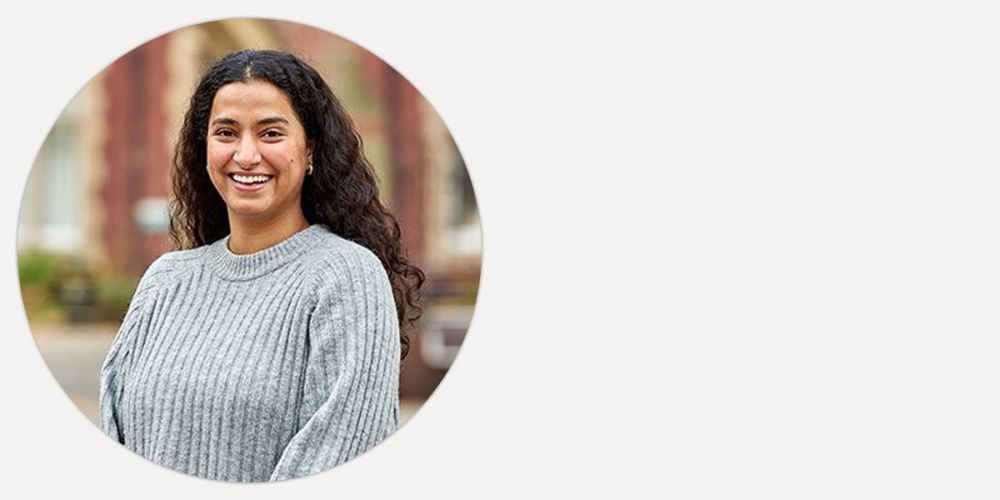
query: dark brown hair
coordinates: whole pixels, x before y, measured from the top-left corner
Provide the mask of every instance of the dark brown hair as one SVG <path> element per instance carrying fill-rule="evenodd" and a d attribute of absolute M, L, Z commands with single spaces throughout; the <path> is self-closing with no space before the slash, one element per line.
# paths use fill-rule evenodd
<path fill-rule="evenodd" d="M 208 119 L 215 95 L 220 88 L 233 82 L 266 81 L 281 89 L 289 99 L 313 147 L 314 174 L 307 177 L 302 189 L 302 209 L 308 222 L 324 224 L 336 234 L 366 247 L 379 258 L 391 282 L 400 327 L 401 357 L 405 358 L 410 347 L 406 331 L 420 315 L 419 292 L 425 280 L 425 274 L 405 257 L 401 244 L 401 232 L 397 220 L 379 200 L 377 183 L 372 167 L 363 154 L 362 141 L 351 120 L 330 88 L 317 71 L 295 56 L 284 52 L 267 50 L 245 50 L 224 56 L 204 73 L 192 97 L 179 134 L 172 169 L 172 185 L 174 197 L 171 201 L 170 234 L 176 249 L 187 249 L 211 243 L 228 235 L 230 230 L 225 203 L 212 184 L 206 169 Z"/>

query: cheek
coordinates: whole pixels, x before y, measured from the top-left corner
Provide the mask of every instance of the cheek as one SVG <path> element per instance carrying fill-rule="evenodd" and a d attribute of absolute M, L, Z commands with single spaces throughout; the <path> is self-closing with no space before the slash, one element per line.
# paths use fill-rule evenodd
<path fill-rule="evenodd" d="M 209 145 L 206 153 L 207 163 L 206 167 L 213 173 L 217 172 L 225 166 L 232 158 L 234 151 L 229 147 L 225 147 L 217 145 Z"/>
<path fill-rule="evenodd" d="M 261 148 L 262 159 L 273 169 L 284 176 L 291 176 L 296 173 L 301 173 L 305 168 L 306 160 L 302 158 L 298 152 L 291 148 L 283 147 L 269 149 Z"/>

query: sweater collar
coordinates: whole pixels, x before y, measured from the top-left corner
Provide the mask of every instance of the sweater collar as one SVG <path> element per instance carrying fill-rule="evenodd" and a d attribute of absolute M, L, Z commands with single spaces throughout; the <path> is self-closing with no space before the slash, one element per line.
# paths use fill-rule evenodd
<path fill-rule="evenodd" d="M 270 273 L 290 262 L 307 250 L 314 247 L 321 242 L 324 233 L 329 231 L 322 224 L 313 224 L 281 242 L 254 253 L 243 255 L 234 254 L 228 247 L 229 235 L 209 245 L 206 257 L 207 266 L 222 278 L 232 280 L 249 280 Z"/>

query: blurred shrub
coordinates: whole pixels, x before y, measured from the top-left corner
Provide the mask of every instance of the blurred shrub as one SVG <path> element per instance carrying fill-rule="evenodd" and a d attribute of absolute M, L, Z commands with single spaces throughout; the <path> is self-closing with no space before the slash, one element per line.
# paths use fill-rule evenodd
<path fill-rule="evenodd" d="M 60 258 L 56 255 L 39 251 L 29 251 L 18 256 L 18 270 L 22 289 L 27 288 L 49 288 L 52 286 L 57 274 L 60 263 Z"/>
<path fill-rule="evenodd" d="M 96 278 L 96 288 L 95 319 L 99 321 L 121 321 L 124 317 L 131 299 L 136 287 L 135 281 L 126 277 L 109 273 L 103 273 Z"/>
<path fill-rule="evenodd" d="M 77 257 L 60 255 L 38 251 L 27 251 L 18 255 L 18 267 L 22 296 L 29 321 L 48 322 L 81 321 L 122 321 L 138 280 L 107 270 L 93 270 L 93 266 Z"/>
<path fill-rule="evenodd" d="M 30 321 L 61 321 L 65 319 L 65 315 L 56 296 L 56 282 L 59 271 L 60 259 L 57 255 L 39 251 L 30 251 L 18 255 L 18 268 L 21 291 L 26 313 Z"/>

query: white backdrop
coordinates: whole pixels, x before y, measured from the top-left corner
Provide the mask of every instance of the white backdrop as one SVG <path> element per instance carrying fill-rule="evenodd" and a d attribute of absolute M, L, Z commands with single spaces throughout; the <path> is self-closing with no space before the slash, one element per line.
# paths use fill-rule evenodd
<path fill-rule="evenodd" d="M 10 6 L 0 22 L 2 84 L 0 130 L 8 176 L 0 200 L 0 298 L 9 327 L 0 339 L 3 490 L 116 498 L 254 498 L 311 494 L 345 498 L 527 498 L 583 496 L 626 498 L 997 498 L 1000 439 L 997 354 L 1000 349 L 1000 172 L 1000 33 L 997 13 L 985 2 L 732 2 L 701 2 L 655 9 L 639 2 L 617 2 L 604 7 L 507 2 L 486 7 L 462 3 L 314 2 L 288 1 L 227 3 L 176 1 L 117 7 L 36 1 Z M 464 155 L 478 196 L 484 233 L 482 286 L 472 328 L 454 367 L 423 409 L 393 437 L 360 458 L 319 476 L 271 485 L 237 485 L 200 480 L 162 469 L 113 444 L 81 415 L 51 377 L 28 332 L 17 284 L 14 241 L 20 195 L 34 156 L 65 103 L 105 65 L 154 36 L 197 22 L 244 15 L 305 22 L 349 38 L 395 66 L 438 109 Z"/>

